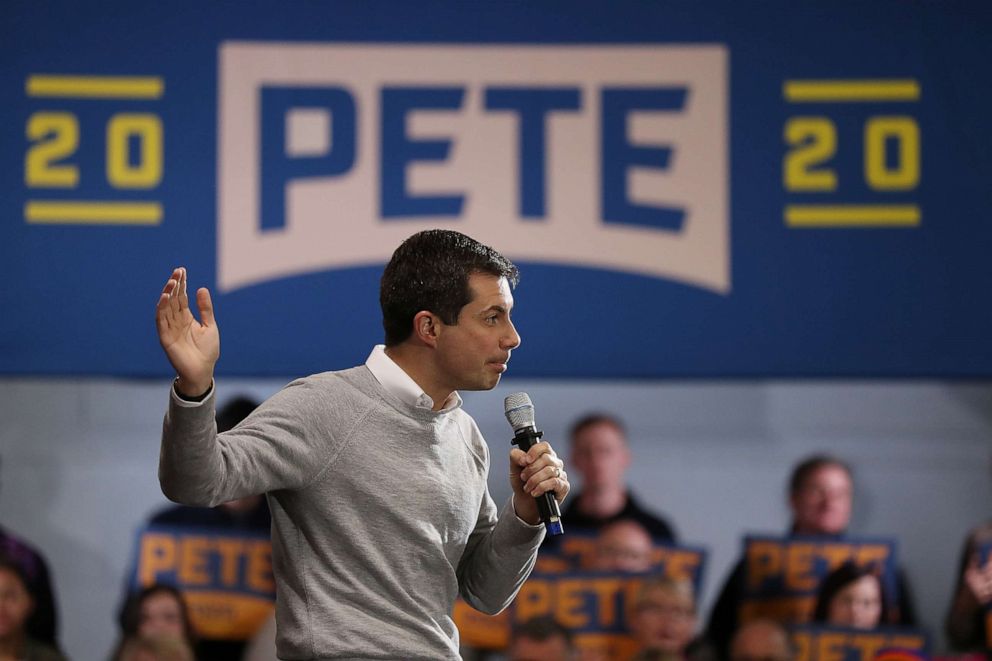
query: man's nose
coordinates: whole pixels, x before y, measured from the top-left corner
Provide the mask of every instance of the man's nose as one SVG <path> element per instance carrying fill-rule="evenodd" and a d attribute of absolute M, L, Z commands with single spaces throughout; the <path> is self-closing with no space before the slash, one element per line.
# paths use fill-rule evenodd
<path fill-rule="evenodd" d="M 521 338 L 511 320 L 508 322 L 509 333 L 503 338 L 502 345 L 504 349 L 515 349 L 521 344 Z"/>

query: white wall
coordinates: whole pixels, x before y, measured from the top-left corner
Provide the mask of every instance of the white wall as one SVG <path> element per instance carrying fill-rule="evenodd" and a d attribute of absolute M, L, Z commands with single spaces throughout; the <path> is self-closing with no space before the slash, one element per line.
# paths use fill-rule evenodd
<path fill-rule="evenodd" d="M 992 499 L 989 441 L 992 436 L 992 384 L 844 382 L 570 382 L 506 380 L 495 392 L 465 394 L 466 405 L 488 438 L 495 461 L 490 484 L 499 502 L 509 496 L 502 457 L 508 451 L 510 433 L 502 414 L 502 397 L 515 390 L 529 391 L 547 438 L 565 452 L 564 433 L 572 419 L 591 408 L 619 413 L 627 422 L 636 459 L 629 478 L 640 499 L 662 510 L 677 527 L 683 541 L 704 545 L 712 551 L 703 598 L 707 610 L 739 549 L 739 536 L 746 531 L 778 532 L 785 528 L 784 483 L 790 466 L 807 454 L 827 450 L 850 460 L 856 467 L 858 489 L 853 533 L 897 536 L 924 622 L 935 635 L 950 595 L 960 542 L 969 526 L 989 518 Z M 75 660 L 104 659 L 117 636 L 114 618 L 135 529 L 150 511 L 165 504 L 156 479 L 158 435 L 168 391 L 167 381 L 55 380 L 0 378 L 0 523 L 43 549 L 52 565 L 60 606 L 62 641 Z M 264 398 L 286 380 L 227 380 L 219 383 L 221 398 L 245 391 Z"/>

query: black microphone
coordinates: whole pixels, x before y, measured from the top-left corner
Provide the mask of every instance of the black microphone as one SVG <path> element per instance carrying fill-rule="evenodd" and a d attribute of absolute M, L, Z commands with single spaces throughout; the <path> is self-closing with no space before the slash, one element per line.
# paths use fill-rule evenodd
<path fill-rule="evenodd" d="M 505 415 L 515 434 L 511 443 L 518 446 L 522 451 L 526 452 L 541 439 L 544 433 L 536 429 L 534 407 L 527 393 L 519 392 L 507 396 L 504 401 Z M 552 492 L 546 492 L 535 498 L 541 518 L 549 535 L 563 535 L 563 529 L 559 505 Z"/>

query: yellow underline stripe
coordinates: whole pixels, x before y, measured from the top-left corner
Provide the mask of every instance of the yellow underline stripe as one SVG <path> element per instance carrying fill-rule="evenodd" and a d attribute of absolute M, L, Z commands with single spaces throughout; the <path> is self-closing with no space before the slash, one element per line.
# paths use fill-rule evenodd
<path fill-rule="evenodd" d="M 918 81 L 911 79 L 837 80 L 788 80 L 783 83 L 783 97 L 789 102 L 819 102 L 823 101 L 846 102 L 911 101 L 920 101 L 921 89 Z"/>
<path fill-rule="evenodd" d="M 156 225 L 161 222 L 163 215 L 162 205 L 157 202 L 107 202 L 85 201 L 28 201 L 24 208 L 25 219 L 28 223 L 37 224 L 126 225 Z"/>
<path fill-rule="evenodd" d="M 32 75 L 27 78 L 25 87 L 28 96 L 33 97 L 145 99 L 158 99 L 164 95 L 164 80 L 160 77 L 149 76 L 141 77 L 117 76 L 82 76 Z"/>
<path fill-rule="evenodd" d="M 791 227 L 915 227 L 921 224 L 921 211 L 917 205 L 790 205 L 785 207 L 784 218 L 787 225 Z"/>

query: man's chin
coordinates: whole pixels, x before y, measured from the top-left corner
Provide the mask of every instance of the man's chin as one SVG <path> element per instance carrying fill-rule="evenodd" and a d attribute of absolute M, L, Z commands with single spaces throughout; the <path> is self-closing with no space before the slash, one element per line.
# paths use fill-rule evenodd
<path fill-rule="evenodd" d="M 494 389 L 499 383 L 500 379 L 500 375 L 498 374 L 492 377 L 487 377 L 469 385 L 463 385 L 457 389 L 461 391 L 486 391 Z"/>

